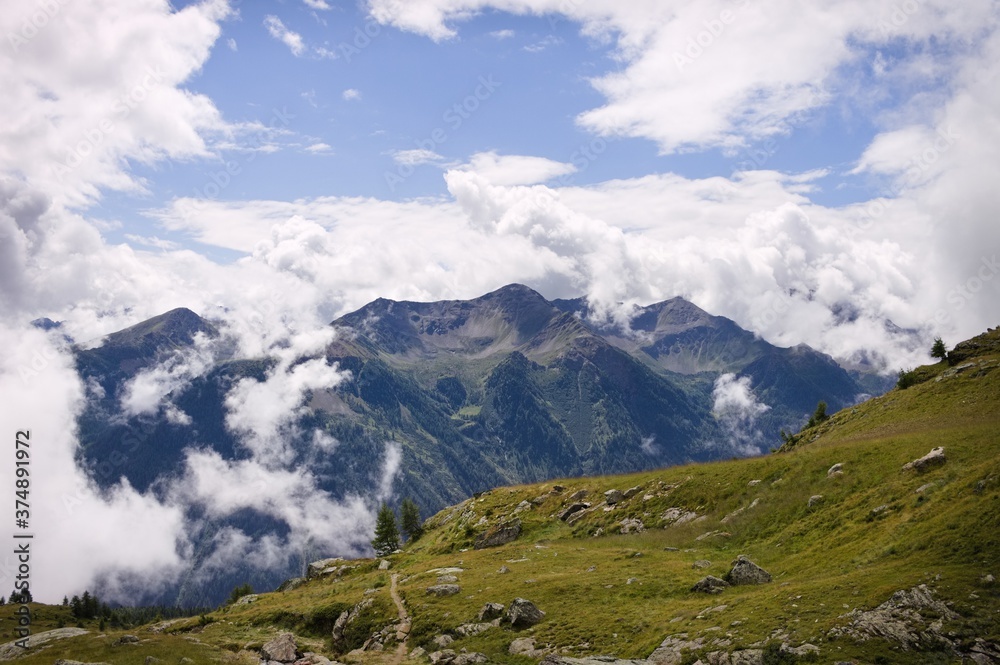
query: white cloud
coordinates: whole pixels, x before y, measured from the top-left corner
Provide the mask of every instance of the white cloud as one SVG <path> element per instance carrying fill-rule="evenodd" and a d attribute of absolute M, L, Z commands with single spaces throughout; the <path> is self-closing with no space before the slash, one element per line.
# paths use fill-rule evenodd
<path fill-rule="evenodd" d="M 238 51 L 238 44 L 234 38 L 227 38 L 226 42 L 229 49 L 234 52 Z"/>
<path fill-rule="evenodd" d="M 503 40 L 513 38 L 515 35 L 515 31 L 511 29 L 500 29 L 502 30 L 493 31 L 489 33 L 490 36 L 496 38 L 494 39 Z"/>
<path fill-rule="evenodd" d="M 573 164 L 559 162 L 541 157 L 517 155 L 498 155 L 495 151 L 475 153 L 464 168 L 481 176 L 492 184 L 499 185 L 528 185 L 540 183 L 575 172 L 576 168 Z"/>
<path fill-rule="evenodd" d="M 737 454 L 746 456 L 759 454 L 761 449 L 762 432 L 756 428 L 756 420 L 771 408 L 758 401 L 752 391 L 749 377 L 737 377 L 731 372 L 720 376 L 716 379 L 713 390 L 713 413 L 727 439 L 717 444 Z"/>
<path fill-rule="evenodd" d="M 168 416 L 178 424 L 183 424 L 190 420 L 168 400 L 170 394 L 183 388 L 193 379 L 203 375 L 216 361 L 215 343 L 203 333 L 197 333 L 191 347 L 176 351 L 160 363 L 141 371 L 131 380 L 125 384 L 120 401 L 122 411 L 128 416 L 157 414 L 161 408 L 166 409 Z"/>
<path fill-rule="evenodd" d="M 329 4 L 324 0 L 303 0 L 304 4 L 313 9 L 322 10 L 330 10 L 331 8 Z"/>
<path fill-rule="evenodd" d="M 401 165 L 406 165 L 413 166 L 441 161 L 445 158 L 432 150 L 424 149 L 406 149 L 394 151 L 392 155 L 394 162 Z"/>
<path fill-rule="evenodd" d="M 360 100 L 362 96 L 360 91 L 356 89 L 350 88 L 344 90 L 342 94 L 342 98 L 346 101 L 355 101 Z"/>
<path fill-rule="evenodd" d="M 790 0 L 768 3 L 722 0 L 665 4 L 652 0 L 623 3 L 616 0 L 577 2 L 543 0 L 371 0 L 370 13 L 377 20 L 439 41 L 457 36 L 457 24 L 491 8 L 518 14 L 561 14 L 579 23 L 584 34 L 614 46 L 615 72 L 592 79 L 593 86 L 606 97 L 606 104 L 582 113 L 577 119 L 583 127 L 600 134 L 649 138 L 658 143 L 663 153 L 710 147 L 734 148 L 753 140 L 785 132 L 812 111 L 827 104 L 841 85 L 851 85 L 851 77 L 840 77 L 843 69 L 854 67 L 859 58 L 899 38 L 921 46 L 946 43 L 963 52 L 967 47 L 967 36 L 995 23 L 995 9 L 989 0 L 976 0 L 958 7 L 943 0 L 925 0 L 912 12 L 903 12 L 895 5 L 874 10 L 870 3 L 859 0 L 803 5 Z M 935 67 L 950 67 L 942 61 Z"/>
<path fill-rule="evenodd" d="M 264 25 L 271 37 L 280 41 L 285 44 L 296 57 L 302 56 L 306 50 L 304 42 L 301 35 L 287 28 L 281 20 L 276 15 L 266 15 L 264 21 Z"/>
<path fill-rule="evenodd" d="M 333 154 L 333 148 L 329 145 L 325 143 L 319 142 L 310 145 L 305 148 L 306 152 L 314 154 Z"/>

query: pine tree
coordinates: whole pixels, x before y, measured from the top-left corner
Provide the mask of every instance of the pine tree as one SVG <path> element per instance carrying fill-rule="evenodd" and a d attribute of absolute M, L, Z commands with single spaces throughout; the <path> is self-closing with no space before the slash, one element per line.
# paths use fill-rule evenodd
<path fill-rule="evenodd" d="M 411 498 L 406 498 L 402 500 L 401 509 L 401 529 L 407 540 L 412 541 L 419 539 L 423 532 L 419 509 L 416 503 Z"/>
<path fill-rule="evenodd" d="M 378 556 L 386 556 L 399 548 L 399 533 L 397 528 L 395 515 L 391 508 L 384 502 L 378 512 L 375 529 L 375 536 L 371 543 L 375 551 Z"/>
<path fill-rule="evenodd" d="M 947 357 L 947 349 L 941 337 L 936 337 L 931 350 L 931 356 L 940 360 L 945 360 Z"/>
<path fill-rule="evenodd" d="M 74 618 L 81 619 L 83 614 L 83 609 L 82 602 L 79 596 L 74 595 L 70 603 L 71 608 L 71 612 Z"/>

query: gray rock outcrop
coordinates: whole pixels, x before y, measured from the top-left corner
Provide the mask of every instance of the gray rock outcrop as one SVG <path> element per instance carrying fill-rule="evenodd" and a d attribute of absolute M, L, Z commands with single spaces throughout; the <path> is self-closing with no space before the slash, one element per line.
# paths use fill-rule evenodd
<path fill-rule="evenodd" d="M 497 524 L 478 536 L 474 544 L 474 549 L 483 549 L 498 546 L 509 543 L 515 540 L 521 535 L 522 527 L 520 519 L 516 518 L 515 519 Z"/>
<path fill-rule="evenodd" d="M 620 534 L 639 533 L 645 530 L 645 524 L 639 518 L 626 518 L 620 522 Z"/>
<path fill-rule="evenodd" d="M 731 585 L 741 585 L 762 584 L 772 582 L 772 575 L 754 563 L 744 555 L 740 555 L 737 559 L 732 562 L 732 568 L 724 578 Z"/>
<path fill-rule="evenodd" d="M 88 630 L 72 627 L 74 628 L 61 628 L 35 633 L 26 638 L 26 644 L 29 650 L 43 645 L 54 640 L 65 639 L 81 635 L 88 634 Z M 14 640 L 0 646 L 0 660 L 10 660 L 24 654 L 26 650 L 22 647 L 17 645 Z"/>
<path fill-rule="evenodd" d="M 558 517 L 562 521 L 567 521 L 570 517 L 579 512 L 588 508 L 590 508 L 591 504 L 584 502 L 577 502 L 570 505 L 560 513 Z"/>
<path fill-rule="evenodd" d="M 620 502 L 624 499 L 624 495 L 620 490 L 616 489 L 612 489 L 604 492 L 605 502 L 609 505 L 614 505 Z"/>
<path fill-rule="evenodd" d="M 931 468 L 946 463 L 945 449 L 942 447 L 935 447 L 928 453 L 922 457 L 905 464 L 902 468 L 904 470 L 915 470 L 919 472 L 923 472 Z"/>
<path fill-rule="evenodd" d="M 344 634 L 347 627 L 357 619 L 360 614 L 373 604 L 373 599 L 369 597 L 362 600 L 352 608 L 341 613 L 335 621 L 332 631 L 332 640 L 335 645 L 340 645 L 344 639 Z"/>
<path fill-rule="evenodd" d="M 261 652 L 262 658 L 266 661 L 275 661 L 279 663 L 294 663 L 301 655 L 294 640 L 294 636 L 290 633 L 283 633 L 274 639 L 268 642 L 261 647 Z"/>
<path fill-rule="evenodd" d="M 503 618 L 505 622 L 516 628 L 521 628 L 530 626 L 538 623 L 544 618 L 545 613 L 538 608 L 529 600 L 521 598 L 515 598 L 506 611 Z"/>
<path fill-rule="evenodd" d="M 460 591 L 460 586 L 456 584 L 439 584 L 425 588 L 428 594 L 440 597 L 448 596 L 458 594 Z"/>

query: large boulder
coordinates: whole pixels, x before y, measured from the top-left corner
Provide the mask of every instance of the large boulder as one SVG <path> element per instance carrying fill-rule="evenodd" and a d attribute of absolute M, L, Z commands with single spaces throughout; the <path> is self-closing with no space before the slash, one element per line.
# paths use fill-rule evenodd
<path fill-rule="evenodd" d="M 902 470 L 915 470 L 919 472 L 925 471 L 935 466 L 946 463 L 945 449 L 942 447 L 935 447 L 926 455 L 904 465 Z"/>
<path fill-rule="evenodd" d="M 336 572 L 340 569 L 345 562 L 345 559 L 338 557 L 336 558 L 329 558 L 316 561 L 310 563 L 307 568 L 307 579 L 311 579 Z"/>
<path fill-rule="evenodd" d="M 283 592 L 295 589 L 306 583 L 306 579 L 301 577 L 296 577 L 285 580 L 276 590 L 278 592 Z"/>
<path fill-rule="evenodd" d="M 544 618 L 545 613 L 536 607 L 531 601 L 521 598 L 516 598 L 510 605 L 504 616 L 504 621 L 517 628 L 527 627 L 538 623 Z"/>
<path fill-rule="evenodd" d="M 515 540 L 521 535 L 522 527 L 520 519 L 515 519 L 497 524 L 478 536 L 474 545 L 474 549 L 481 549 L 503 545 Z"/>
<path fill-rule="evenodd" d="M 426 592 L 431 595 L 439 596 L 440 597 L 454 595 L 460 593 L 460 586 L 456 584 L 440 584 L 427 587 Z"/>
<path fill-rule="evenodd" d="M 754 563 L 744 555 L 740 555 L 737 559 L 732 562 L 732 568 L 724 577 L 725 581 L 732 585 L 744 585 L 768 583 L 772 581 L 772 575 Z"/>
<path fill-rule="evenodd" d="M 262 656 L 265 661 L 275 661 L 281 663 L 292 663 L 296 661 L 301 654 L 298 650 L 294 640 L 294 636 L 290 633 L 283 633 L 276 638 L 268 642 L 261 647 L 261 652 Z"/>
<path fill-rule="evenodd" d="M 695 592 L 714 594 L 720 593 L 731 584 L 722 579 L 710 575 L 701 579 L 692 586 L 691 590 Z"/>

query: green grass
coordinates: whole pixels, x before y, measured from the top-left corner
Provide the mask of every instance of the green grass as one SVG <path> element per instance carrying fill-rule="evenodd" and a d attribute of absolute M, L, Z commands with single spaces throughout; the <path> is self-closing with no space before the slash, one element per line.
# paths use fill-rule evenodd
<path fill-rule="evenodd" d="M 493 489 L 431 517 L 424 537 L 390 560 L 414 623 L 410 644 L 433 650 L 431 638 L 474 620 L 482 604 L 528 597 L 547 613 L 543 621 L 529 630 L 494 629 L 455 641 L 449 648 L 486 652 L 492 662 L 525 665 L 532 660 L 507 654 L 511 640 L 525 635 L 566 650 L 569 655 L 610 654 L 623 658 L 645 658 L 666 636 L 682 633 L 706 639 L 705 651 L 763 646 L 779 635 L 792 644 L 810 642 L 822 648 L 817 663 L 843 661 L 907 663 L 957 662 L 944 653 L 902 651 L 887 641 L 828 640 L 829 629 L 844 625 L 846 611 L 876 607 L 896 591 L 927 582 L 962 618 L 945 626 L 960 639 L 1000 639 L 1000 586 L 983 587 L 978 580 L 986 573 L 1000 576 L 1000 370 L 1000 355 L 984 355 L 976 368 L 953 373 L 946 363 L 920 369 L 926 380 L 838 413 L 820 425 L 805 431 L 796 446 L 767 457 L 677 467 L 625 476 L 580 478 Z M 385 573 L 369 559 L 339 579 L 317 579 L 291 592 L 263 594 L 256 603 L 216 611 L 205 627 L 195 618 L 180 622 L 164 635 L 132 630 L 147 640 L 137 647 L 108 647 L 115 634 L 76 637 L 18 662 L 50 664 L 57 656 L 113 663 L 140 663 L 139 653 L 178 663 L 181 653 L 198 662 L 215 662 L 259 645 L 284 630 L 293 630 L 304 647 L 351 662 L 360 658 L 336 653 L 328 638 L 333 618 L 369 594 L 377 599 L 366 621 L 373 630 L 396 620 Z M 722 577 L 738 554 L 746 554 L 775 577 L 769 585 L 730 588 L 715 597 L 693 593 L 689 587 L 707 573 Z M 599 505 L 604 490 L 640 487 L 639 493 L 608 511 L 598 508 L 569 525 L 555 518 L 576 490 L 589 490 L 587 500 Z M 524 530 L 518 541 L 496 549 L 472 550 L 474 536 L 504 517 L 525 499 L 535 506 L 518 514 Z M 426 593 L 441 567 L 460 567 L 461 594 L 439 598 Z M 938 445 L 946 447 L 947 463 L 922 474 L 900 468 Z M 704 516 L 700 521 L 664 528 L 660 515 L 675 506 Z M 617 527 L 625 517 L 643 520 L 645 532 L 619 536 Z M 49 625 L 59 620 L 57 608 L 38 608 Z M 844 465 L 842 476 L 827 478 L 827 471 L 835 462 Z M 389 653 L 360 657 L 363 662 L 387 662 Z M 708 568 L 693 569 L 695 560 L 712 561 Z M 819 494 L 824 499 L 810 509 L 809 497 Z M 698 539 L 704 534 L 718 531 L 729 534 Z"/>

